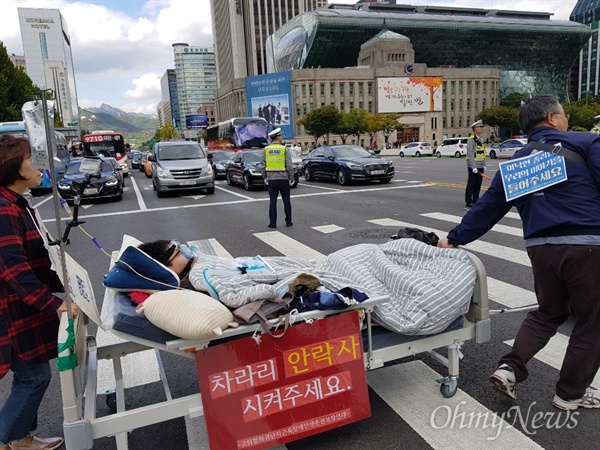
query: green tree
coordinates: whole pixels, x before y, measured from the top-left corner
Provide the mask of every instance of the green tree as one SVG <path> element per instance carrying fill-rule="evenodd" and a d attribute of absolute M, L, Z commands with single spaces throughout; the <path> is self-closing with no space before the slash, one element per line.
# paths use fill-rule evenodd
<path fill-rule="evenodd" d="M 390 134 L 393 132 L 402 131 L 406 126 L 400 122 L 401 115 L 396 113 L 389 113 L 384 115 L 383 114 L 382 126 L 381 130 L 384 136 L 385 143 L 386 149 Z"/>
<path fill-rule="evenodd" d="M 301 125 L 304 126 L 306 133 L 314 137 L 316 143 L 321 136 L 326 136 L 326 141 L 329 142 L 329 133 L 335 133 L 340 120 L 341 114 L 337 107 L 331 105 L 327 105 L 320 108 L 314 109 L 308 113 L 297 122 Z"/>
<path fill-rule="evenodd" d="M 385 122 L 383 114 L 368 114 L 367 117 L 368 128 L 366 130 L 369 136 L 370 140 L 369 148 L 373 147 L 373 139 L 376 133 L 382 130 L 385 126 Z"/>
<path fill-rule="evenodd" d="M 24 103 L 31 100 L 38 89 L 27 75 L 22 68 L 16 68 L 9 58 L 4 44 L 0 41 L 0 121 L 18 121 L 22 120 L 21 109 Z"/>
<path fill-rule="evenodd" d="M 340 119 L 335 129 L 335 133 L 339 135 L 341 139 L 343 144 L 346 144 L 346 140 L 349 135 L 353 133 L 350 127 L 348 113 L 344 111 L 340 111 Z"/>
<path fill-rule="evenodd" d="M 518 109 L 514 107 L 500 106 L 495 106 L 493 107 L 487 108 L 481 111 L 477 118 L 482 120 L 486 124 L 495 127 L 504 127 L 510 134 L 514 134 L 513 131 L 519 131 L 518 116 Z"/>
<path fill-rule="evenodd" d="M 529 95 L 516 92 L 512 92 L 514 93 L 509 94 L 500 101 L 499 105 L 502 106 L 514 108 L 519 108 L 522 102 L 526 101 L 529 97 Z"/>
<path fill-rule="evenodd" d="M 160 128 L 157 132 L 154 137 L 157 140 L 167 140 L 179 138 L 180 136 L 179 132 L 176 130 L 171 122 L 167 122 L 162 128 Z"/>
<path fill-rule="evenodd" d="M 368 112 L 361 108 L 354 108 L 349 112 L 343 114 L 343 121 L 347 135 L 353 135 L 357 137 L 357 142 L 360 141 L 360 135 L 368 131 L 368 124 L 367 120 Z"/>

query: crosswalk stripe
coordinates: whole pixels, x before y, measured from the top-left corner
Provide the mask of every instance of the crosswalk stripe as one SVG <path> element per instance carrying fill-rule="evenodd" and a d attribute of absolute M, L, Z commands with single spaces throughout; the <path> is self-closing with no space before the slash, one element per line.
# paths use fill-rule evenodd
<path fill-rule="evenodd" d="M 509 212 L 504 216 L 506 217 L 514 219 L 516 219 L 520 220 L 521 218 L 519 214 L 515 212 Z"/>
<path fill-rule="evenodd" d="M 548 343 L 541 351 L 536 354 L 535 359 L 539 360 L 552 367 L 560 371 L 562 365 L 562 361 L 569 341 L 569 337 L 558 332 L 556 335 L 552 337 Z M 600 388 L 600 370 L 594 378 L 592 385 L 597 388 Z M 514 343 L 514 339 L 505 341 L 503 342 L 511 347 L 512 347 Z"/>
<path fill-rule="evenodd" d="M 493 278 L 487 277 L 488 289 L 488 294 L 490 299 L 509 308 L 516 308 L 535 304 L 537 300 L 534 292 Z"/>
<path fill-rule="evenodd" d="M 481 241 L 475 241 L 462 247 L 468 250 L 507 260 L 519 264 L 530 267 L 530 262 L 525 251 L 519 250 L 504 246 L 488 243 Z M 383 218 L 384 219 L 369 220 L 368 222 L 378 225 L 383 226 L 410 227 L 415 228 L 423 228 L 423 226 L 393 219 Z M 427 227 L 427 231 L 431 231 L 444 238 L 447 235 L 448 231 L 433 229 Z"/>
<path fill-rule="evenodd" d="M 304 258 L 309 259 L 313 259 L 318 262 L 320 262 L 327 256 L 323 254 L 278 231 L 274 231 L 272 232 L 267 232 L 255 233 L 254 236 L 255 236 L 284 255 Z"/>
<path fill-rule="evenodd" d="M 332 224 L 331 225 L 327 225 L 312 227 L 314 230 L 327 234 L 342 230 L 345 228 Z"/>
<path fill-rule="evenodd" d="M 413 361 L 376 370 L 367 374 L 369 385 L 398 415 L 435 449 L 478 449 L 482 448 L 499 449 L 513 448 L 526 449 L 538 449 L 542 448 L 523 433 L 511 426 L 499 416 L 459 389 L 454 397 L 442 399 L 435 381 L 440 375 L 421 361 Z"/>
<path fill-rule="evenodd" d="M 430 213 L 420 214 L 421 216 L 435 219 L 448 222 L 455 223 L 461 223 L 462 217 L 454 215 L 447 214 L 436 212 Z M 515 227 L 497 224 L 490 230 L 492 231 L 510 235 L 514 236 L 523 237 L 523 233 L 522 229 Z"/>

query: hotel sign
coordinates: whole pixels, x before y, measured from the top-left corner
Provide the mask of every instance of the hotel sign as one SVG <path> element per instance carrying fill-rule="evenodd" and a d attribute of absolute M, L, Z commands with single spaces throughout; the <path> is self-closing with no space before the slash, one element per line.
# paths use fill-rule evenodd
<path fill-rule="evenodd" d="M 27 17 L 29 18 L 25 18 L 25 22 L 31 24 L 31 28 L 44 29 L 50 29 L 50 26 L 47 24 L 53 24 L 54 22 L 55 21 L 51 18 L 37 18 Z"/>

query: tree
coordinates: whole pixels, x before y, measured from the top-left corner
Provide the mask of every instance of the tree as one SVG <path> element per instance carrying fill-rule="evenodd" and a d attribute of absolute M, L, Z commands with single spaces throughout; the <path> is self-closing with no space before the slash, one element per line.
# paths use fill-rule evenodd
<path fill-rule="evenodd" d="M 525 102 L 529 97 L 529 95 L 516 92 L 512 92 L 514 93 L 509 94 L 500 101 L 499 105 L 512 108 L 517 108 L 517 109 L 521 106 L 522 102 Z"/>
<path fill-rule="evenodd" d="M 24 103 L 31 100 L 38 89 L 27 75 L 22 68 L 16 68 L 9 58 L 4 44 L 0 41 L 0 121 L 18 121 L 23 120 L 21 110 Z"/>
<path fill-rule="evenodd" d="M 344 111 L 340 111 L 340 119 L 335 129 L 335 133 L 339 135 L 341 139 L 343 144 L 346 144 L 346 140 L 349 135 L 353 133 L 350 127 L 348 113 Z"/>
<path fill-rule="evenodd" d="M 179 132 L 176 130 L 171 122 L 167 122 L 162 128 L 160 128 L 157 132 L 154 137 L 157 140 L 167 140 L 179 138 L 180 136 Z"/>
<path fill-rule="evenodd" d="M 381 130 L 384 136 L 386 147 L 390 136 L 392 132 L 396 131 L 400 131 L 404 129 L 405 125 L 399 122 L 401 115 L 396 113 L 389 113 L 384 115 L 383 114 L 382 126 Z"/>
<path fill-rule="evenodd" d="M 367 132 L 370 138 L 370 143 L 369 147 L 373 147 L 373 139 L 376 133 L 384 128 L 384 123 L 385 121 L 383 115 L 377 114 L 367 114 L 367 121 L 368 125 Z"/>
<path fill-rule="evenodd" d="M 325 136 L 328 143 L 330 133 L 335 133 L 341 117 L 340 111 L 334 105 L 327 105 L 320 108 L 314 109 L 308 113 L 297 122 L 301 125 L 305 127 L 306 133 L 314 137 L 316 142 L 320 137 Z"/>
<path fill-rule="evenodd" d="M 342 123 L 343 129 L 346 133 L 346 137 L 349 135 L 353 135 L 357 137 L 357 141 L 360 141 L 360 135 L 364 133 L 368 130 L 368 125 L 367 118 L 368 114 L 367 111 L 361 108 L 353 108 L 350 112 L 346 113 L 342 113 L 342 119 L 339 121 Z M 346 138 L 342 137 L 343 142 L 345 143 L 345 139 Z M 342 136 L 338 129 L 337 133 Z"/>
<path fill-rule="evenodd" d="M 429 88 L 430 93 L 429 97 L 430 101 L 429 110 L 431 112 L 435 111 L 434 93 L 443 85 L 443 79 L 440 77 L 408 77 L 408 83 L 416 85 L 421 85 Z"/>
<path fill-rule="evenodd" d="M 518 109 L 513 107 L 501 106 L 495 106 L 482 110 L 477 117 L 482 120 L 486 124 L 495 127 L 502 127 L 509 131 L 509 134 L 513 134 L 514 130 L 519 130 L 518 117 Z"/>

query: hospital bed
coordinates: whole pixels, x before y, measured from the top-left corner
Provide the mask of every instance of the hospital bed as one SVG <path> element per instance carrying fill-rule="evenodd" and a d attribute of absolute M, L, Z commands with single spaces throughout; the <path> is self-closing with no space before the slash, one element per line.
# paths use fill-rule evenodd
<path fill-rule="evenodd" d="M 91 449 L 96 439 L 114 435 L 119 450 L 128 449 L 127 433 L 143 427 L 181 417 L 193 418 L 203 416 L 203 409 L 200 392 L 178 398 L 173 398 L 166 375 L 162 367 L 159 350 L 188 358 L 194 358 L 194 350 L 206 348 L 210 341 L 197 342 L 176 338 L 158 342 L 113 329 L 107 331 L 120 339 L 113 344 L 98 346 L 95 337 L 87 335 L 86 323 L 92 320 L 102 330 L 103 324 L 94 301 L 87 295 L 85 299 L 77 299 L 81 311 L 75 321 L 76 349 L 79 359 L 78 367 L 60 372 L 64 419 L 63 425 L 66 449 L 70 450 Z M 388 362 L 426 352 L 448 368 L 448 375 L 437 380 L 442 395 L 449 398 L 455 394 L 458 386 L 460 347 L 463 342 L 473 340 L 477 343 L 489 342 L 491 336 L 486 273 L 483 264 L 475 255 L 468 255 L 476 270 L 477 280 L 468 312 L 453 322 L 445 331 L 435 335 L 417 336 L 404 336 L 383 329 L 372 322 L 371 313 L 376 304 L 387 301 L 387 297 L 371 298 L 348 310 L 361 309 L 365 315 L 363 330 L 363 345 L 365 370 L 372 370 L 382 367 Z M 125 385 L 122 358 L 144 351 L 155 351 L 166 399 L 149 405 L 127 410 L 125 406 Z M 116 407 L 116 413 L 97 418 L 97 402 L 100 394 L 106 394 L 98 391 L 98 373 L 99 361 L 110 361 L 114 371 L 115 389 L 109 405 Z M 214 339 L 210 345 L 239 336 L 250 335 L 257 330 L 257 325 L 244 325 L 237 328 L 226 329 L 220 337 Z M 301 313 L 304 319 L 318 319 L 341 311 L 310 311 Z M 117 301 L 117 294 L 113 290 L 105 289 L 104 303 L 110 305 Z M 66 315 L 63 315 L 58 342 L 65 342 Z M 446 348 L 447 356 L 435 350 Z"/>

